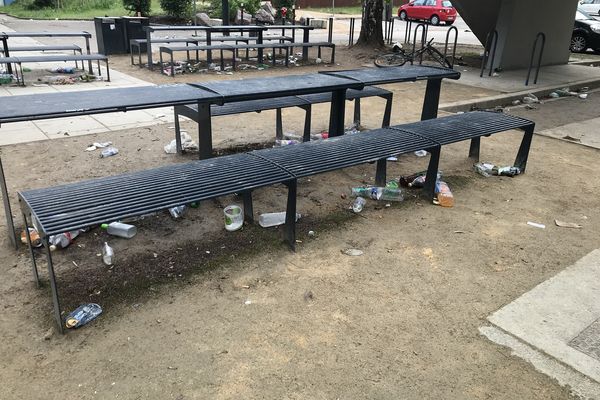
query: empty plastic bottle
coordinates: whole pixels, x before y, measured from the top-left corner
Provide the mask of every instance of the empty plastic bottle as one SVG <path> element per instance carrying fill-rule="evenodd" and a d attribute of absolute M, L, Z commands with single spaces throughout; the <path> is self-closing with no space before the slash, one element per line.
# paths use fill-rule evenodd
<path fill-rule="evenodd" d="M 169 212 L 174 219 L 177 219 L 181 217 L 186 207 L 185 205 L 181 205 L 179 206 L 173 207 L 169 209 Z"/>
<path fill-rule="evenodd" d="M 63 233 L 50 236 L 49 238 L 50 250 L 53 251 L 59 248 L 65 248 L 69 246 L 73 241 L 80 233 L 85 232 L 85 230 L 82 229 Z"/>
<path fill-rule="evenodd" d="M 286 212 L 279 212 L 277 213 L 267 213 L 259 215 L 259 223 L 261 227 L 270 227 L 284 224 L 286 217 Z M 302 214 L 296 213 L 296 221 L 300 218 Z"/>
<path fill-rule="evenodd" d="M 110 148 L 107 148 L 101 152 L 100 157 L 103 158 L 109 157 L 115 155 L 119 153 L 118 149 L 113 147 L 108 147 Z"/>
<path fill-rule="evenodd" d="M 114 250 L 109 246 L 107 242 L 105 242 L 103 247 L 102 250 L 102 256 L 104 264 L 108 265 L 109 266 L 113 265 L 114 261 Z"/>
<path fill-rule="evenodd" d="M 359 213 L 363 210 L 365 203 L 366 205 L 366 200 L 362 197 L 359 196 L 358 198 L 357 196 L 352 206 L 352 209 L 354 213 Z"/>
<path fill-rule="evenodd" d="M 77 328 L 86 324 L 95 318 L 102 313 L 102 308 L 97 304 L 93 303 L 89 303 L 80 306 L 75 310 L 67 316 L 65 324 L 67 328 Z"/>
<path fill-rule="evenodd" d="M 397 188 L 389 187 L 368 187 L 364 188 L 352 188 L 352 196 L 362 196 L 370 198 L 374 200 L 395 201 L 404 201 L 403 195 L 401 189 Z"/>
<path fill-rule="evenodd" d="M 119 222 L 113 222 L 109 224 L 101 224 L 101 228 L 106 230 L 108 234 L 120 237 L 129 239 L 135 236 L 137 232 L 137 228 L 135 226 Z"/>
<path fill-rule="evenodd" d="M 437 197 L 433 204 L 437 204 L 443 207 L 453 207 L 454 201 L 453 195 L 447 183 L 442 181 L 437 181 L 435 189 L 436 195 Z"/>

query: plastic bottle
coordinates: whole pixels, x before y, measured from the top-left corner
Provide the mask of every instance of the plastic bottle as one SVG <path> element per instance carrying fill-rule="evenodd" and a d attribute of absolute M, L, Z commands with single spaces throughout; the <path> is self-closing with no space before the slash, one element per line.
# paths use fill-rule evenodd
<path fill-rule="evenodd" d="M 359 196 L 358 198 L 357 196 L 352 206 L 352 209 L 354 213 L 359 213 L 363 210 L 365 203 L 366 205 L 366 200 L 362 197 Z"/>
<path fill-rule="evenodd" d="M 169 209 L 169 212 L 174 219 L 177 219 L 181 217 L 186 207 L 185 205 L 181 205 L 179 206 L 173 207 Z"/>
<path fill-rule="evenodd" d="M 514 177 L 515 175 L 519 175 L 521 172 L 520 168 L 512 166 L 500 167 L 496 166 L 492 168 L 492 173 L 495 174 L 493 175 Z"/>
<path fill-rule="evenodd" d="M 77 328 L 86 324 L 95 318 L 102 313 L 102 308 L 97 304 L 93 303 L 89 303 L 80 306 L 75 310 L 67 316 L 65 324 L 67 328 Z"/>
<path fill-rule="evenodd" d="M 374 200 L 395 201 L 403 201 L 403 196 L 401 190 L 402 189 L 390 187 L 367 187 L 363 188 L 352 188 L 351 191 L 352 196 L 359 197 L 366 197 L 370 198 Z"/>
<path fill-rule="evenodd" d="M 275 146 L 273 147 L 278 147 L 290 145 L 295 145 L 300 143 L 300 141 L 296 140 L 277 139 L 275 141 Z"/>
<path fill-rule="evenodd" d="M 286 212 L 279 212 L 277 213 L 267 213 L 259 215 L 259 223 L 261 227 L 270 227 L 284 224 L 286 217 Z M 302 214 L 296 213 L 296 221 L 300 218 Z"/>
<path fill-rule="evenodd" d="M 69 246 L 73 241 L 80 233 L 85 232 L 85 230 L 82 229 L 50 236 L 49 238 L 50 250 L 53 251 L 59 248 L 65 248 Z"/>
<path fill-rule="evenodd" d="M 108 234 L 120 237 L 129 239 L 135 236 L 137 232 L 137 228 L 135 226 L 119 222 L 113 222 L 109 224 L 101 224 L 101 228 L 106 230 Z"/>
<path fill-rule="evenodd" d="M 113 147 L 108 147 L 110 148 L 107 148 L 101 152 L 100 157 L 103 158 L 109 157 L 115 155 L 119 153 L 118 149 Z"/>
<path fill-rule="evenodd" d="M 104 264 L 108 265 L 109 266 L 113 265 L 114 261 L 114 250 L 109 246 L 107 242 L 105 242 L 103 247 L 102 250 L 102 256 Z"/>
<path fill-rule="evenodd" d="M 453 195 L 447 183 L 442 181 L 437 181 L 435 190 L 436 194 L 436 201 L 434 201 L 434 204 L 437 204 L 443 207 L 453 207 L 454 201 Z"/>

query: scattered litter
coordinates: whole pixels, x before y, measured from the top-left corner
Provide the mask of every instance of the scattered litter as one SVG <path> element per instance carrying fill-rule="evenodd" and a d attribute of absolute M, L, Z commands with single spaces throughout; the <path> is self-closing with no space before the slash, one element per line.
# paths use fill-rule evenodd
<path fill-rule="evenodd" d="M 242 211 L 242 208 L 237 205 L 231 205 L 224 208 L 225 228 L 228 231 L 235 231 L 240 229 L 243 225 L 244 219 L 244 215 Z"/>
<path fill-rule="evenodd" d="M 14 77 L 12 74 L 2 73 L 0 75 L 0 85 L 5 84 L 11 84 L 13 81 Z"/>
<path fill-rule="evenodd" d="M 55 67 L 51 69 L 48 71 L 54 73 L 73 74 L 75 72 L 75 68 L 73 67 Z"/>
<path fill-rule="evenodd" d="M 276 226 L 281 225 L 285 223 L 286 216 L 286 212 L 279 212 L 275 213 L 264 213 L 259 216 L 259 225 L 264 228 Z M 296 221 L 301 218 L 301 214 L 296 212 Z"/>
<path fill-rule="evenodd" d="M 108 234 L 111 235 L 129 239 L 135 236 L 137 232 L 137 228 L 133 225 L 123 223 L 119 222 L 113 222 L 109 224 L 101 224 L 101 228 L 107 231 Z"/>
<path fill-rule="evenodd" d="M 343 251 L 343 254 L 350 256 L 360 256 L 364 254 L 364 253 L 362 250 L 356 249 L 351 248 Z"/>
<path fill-rule="evenodd" d="M 114 262 L 114 252 L 113 247 L 109 246 L 107 242 L 105 242 L 103 247 L 102 250 L 102 256 L 104 264 L 108 266 L 112 266 Z"/>
<path fill-rule="evenodd" d="M 185 211 L 186 206 L 185 205 L 182 205 L 170 208 L 169 207 L 169 212 L 174 219 L 178 219 L 182 216 L 184 211 Z"/>
<path fill-rule="evenodd" d="M 402 187 L 414 188 L 414 189 L 418 188 L 422 188 L 425 186 L 427 171 L 423 171 L 407 176 L 400 176 L 399 180 L 399 185 Z M 442 171 L 438 171 L 436 181 L 442 179 Z"/>
<path fill-rule="evenodd" d="M 281 139 L 276 139 L 273 147 L 281 147 L 291 145 L 295 145 L 300 143 L 301 142 L 297 140 Z"/>
<path fill-rule="evenodd" d="M 180 133 L 181 142 L 181 146 L 183 151 L 198 151 L 198 146 L 196 143 L 188 133 L 182 130 Z M 176 154 L 177 150 L 176 144 L 176 140 L 174 138 L 170 143 L 164 146 L 164 151 L 168 154 Z"/>
<path fill-rule="evenodd" d="M 104 142 L 98 143 L 100 142 L 94 142 L 85 149 L 85 151 L 94 151 L 99 148 L 105 148 L 110 146 L 114 143 L 110 142 Z"/>
<path fill-rule="evenodd" d="M 577 96 L 581 99 L 587 99 L 588 95 L 587 93 L 582 93 Z"/>
<path fill-rule="evenodd" d="M 494 77 L 498 77 L 501 75 L 499 73 L 495 72 L 491 75 Z"/>
<path fill-rule="evenodd" d="M 403 193 L 395 181 L 387 183 L 386 187 L 375 187 L 371 186 L 365 187 L 356 187 L 351 189 L 351 195 L 354 197 L 363 197 L 370 198 L 374 200 L 393 201 L 404 201 Z"/>
<path fill-rule="evenodd" d="M 359 213 L 363 210 L 365 203 L 366 205 L 366 201 L 363 197 L 357 196 L 352 206 L 352 209 L 354 213 Z"/>
<path fill-rule="evenodd" d="M 453 207 L 454 201 L 453 195 L 447 183 L 443 181 L 437 181 L 435 188 L 436 198 L 433 202 L 434 204 L 439 205 L 443 207 Z"/>
<path fill-rule="evenodd" d="M 538 228 L 543 229 L 545 229 L 546 226 L 543 224 L 530 221 L 529 222 L 528 220 L 527 225 Z"/>
<path fill-rule="evenodd" d="M 246 300 L 244 304 L 247 305 L 253 304 L 252 303 L 252 301 L 250 300 Z"/>
<path fill-rule="evenodd" d="M 531 104 L 538 103 L 540 102 L 538 98 L 534 94 L 530 93 L 529 93 L 523 97 L 523 103 L 527 104 Z"/>
<path fill-rule="evenodd" d="M 69 246 L 74 240 L 78 236 L 87 230 L 82 229 L 77 230 L 54 235 L 51 235 L 48 239 L 50 246 L 50 250 L 53 251 L 60 248 L 65 248 Z"/>
<path fill-rule="evenodd" d="M 558 98 L 561 96 L 556 92 L 551 92 L 549 95 L 550 98 Z"/>
<path fill-rule="evenodd" d="M 514 106 L 517 106 L 521 104 L 521 101 L 517 99 L 517 100 L 512 101 L 512 103 L 510 103 Z"/>
<path fill-rule="evenodd" d="M 420 157 L 424 157 L 428 154 L 427 151 L 423 150 L 419 150 L 414 152 L 415 156 Z"/>
<path fill-rule="evenodd" d="M 344 129 L 344 135 L 351 135 L 355 134 L 360 133 L 360 126 L 357 124 L 355 123 L 348 127 Z"/>
<path fill-rule="evenodd" d="M 305 292 L 303 296 L 305 301 L 310 301 L 314 300 L 314 295 L 312 291 L 310 290 L 309 290 Z"/>
<path fill-rule="evenodd" d="M 94 319 L 102 313 L 102 308 L 97 304 L 93 303 L 89 303 L 80 306 L 75 310 L 67 316 L 65 324 L 67 328 L 78 328 L 88 323 Z"/>
<path fill-rule="evenodd" d="M 464 231 L 460 230 L 456 230 L 452 233 L 460 234 L 465 233 Z"/>
<path fill-rule="evenodd" d="M 315 232 L 311 230 L 309 232 L 308 230 L 308 235 L 309 237 L 313 237 L 315 236 Z"/>
<path fill-rule="evenodd" d="M 31 243 L 33 247 L 41 247 L 42 245 L 41 239 L 38 232 L 35 228 L 28 228 L 29 232 L 29 237 L 31 241 Z M 27 244 L 28 243 L 27 239 L 27 235 L 24 229 L 21 234 L 21 242 L 25 244 Z"/>
<path fill-rule="evenodd" d="M 526 104 L 525 107 L 526 109 L 531 110 L 536 110 L 537 108 L 537 107 L 531 104 Z"/>
<path fill-rule="evenodd" d="M 580 142 L 581 142 L 581 139 L 573 137 L 569 135 L 567 135 L 563 137 L 563 139 L 571 141 Z"/>
<path fill-rule="evenodd" d="M 318 64 L 322 63 L 322 59 L 320 58 L 316 58 L 315 61 L 316 64 Z"/>
<path fill-rule="evenodd" d="M 497 166 L 491 163 L 484 162 L 480 162 L 473 165 L 474 171 L 483 176 L 488 177 L 492 175 L 499 176 L 506 176 L 513 177 L 517 175 L 520 175 L 522 171 L 519 167 L 509 166 Z"/>
<path fill-rule="evenodd" d="M 101 152 L 100 157 L 101 158 L 106 158 L 115 155 L 119 153 L 119 151 L 118 149 L 113 147 L 109 147 Z"/>
<path fill-rule="evenodd" d="M 389 157 L 386 159 L 387 161 L 396 162 L 398 161 L 398 157 L 394 156 L 390 156 L 392 157 Z"/>
<path fill-rule="evenodd" d="M 555 222 L 556 226 L 567 228 L 580 229 L 582 229 L 582 225 L 576 223 L 560 221 L 555 219 Z"/>

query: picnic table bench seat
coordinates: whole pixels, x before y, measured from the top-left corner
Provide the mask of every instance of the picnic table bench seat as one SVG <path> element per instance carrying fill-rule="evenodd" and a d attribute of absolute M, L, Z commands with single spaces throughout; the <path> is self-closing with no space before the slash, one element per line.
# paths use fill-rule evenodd
<path fill-rule="evenodd" d="M 43 45 L 21 46 L 10 46 L 9 51 L 11 52 L 42 51 L 40 52 L 51 51 L 74 51 L 78 52 L 82 55 L 82 49 L 79 45 L 71 44 L 69 45 Z M 4 53 L 3 47 L 0 47 L 0 53 Z"/>
<path fill-rule="evenodd" d="M 20 74 L 17 74 L 17 82 L 19 82 L 19 75 L 22 86 L 24 84 L 24 80 L 22 68 L 22 63 L 37 63 L 79 61 L 98 61 L 98 75 L 101 76 L 100 61 L 104 61 L 106 63 L 107 73 L 107 81 L 110 81 L 110 75 L 108 63 L 108 58 L 106 55 L 98 54 L 77 54 L 75 55 L 45 55 L 0 57 L 0 64 L 16 64 L 19 66 Z"/>
<path fill-rule="evenodd" d="M 231 102 L 220 105 L 214 104 L 210 107 L 211 116 L 223 116 L 254 112 L 258 113 L 268 110 L 276 110 L 276 139 L 283 139 L 283 126 L 282 109 L 296 107 L 303 109 L 305 113 L 305 118 L 303 130 L 303 141 L 310 141 L 312 105 L 332 102 L 332 93 L 317 93 L 297 96 L 287 96 L 269 99 L 263 99 L 247 101 Z M 368 86 L 361 90 L 350 89 L 346 91 L 346 100 L 355 101 L 354 112 L 354 122 L 359 125 L 361 120 L 361 107 L 360 98 L 379 97 L 387 101 L 383 115 L 382 127 L 389 126 L 390 121 L 393 96 L 393 92 L 374 86 Z M 200 124 L 198 104 L 174 106 L 175 133 L 177 142 L 177 152 L 182 153 L 180 134 L 180 116 L 186 117 Z M 212 142 L 209 149 L 201 148 L 200 151 L 204 158 L 212 156 Z M 208 143 L 207 138 L 199 138 L 199 143 Z"/>
<path fill-rule="evenodd" d="M 236 193 L 243 195 L 245 217 L 253 221 L 252 191 L 270 185 L 283 184 L 288 187 L 285 230 L 285 237 L 291 248 L 295 249 L 295 226 L 297 179 L 371 162 L 376 162 L 376 185 L 384 185 L 386 178 L 386 159 L 390 156 L 426 149 L 431 153 L 424 192 L 429 199 L 433 198 L 441 145 L 477 139 L 507 130 L 520 129 L 525 133 L 517 155 L 516 165 L 525 171 L 528 153 L 534 128 L 534 122 L 504 114 L 488 112 L 471 112 L 349 135 L 290 146 L 258 150 L 228 156 L 188 162 L 136 172 L 46 188 L 22 191 L 17 194 L 27 230 L 29 226 L 28 217 L 40 234 L 46 256 L 54 306 L 54 316 L 61 332 L 63 325 L 58 291 L 48 239 L 49 235 L 147 214 L 175 206 Z M 39 283 L 34 249 L 29 242 L 34 278 Z"/>

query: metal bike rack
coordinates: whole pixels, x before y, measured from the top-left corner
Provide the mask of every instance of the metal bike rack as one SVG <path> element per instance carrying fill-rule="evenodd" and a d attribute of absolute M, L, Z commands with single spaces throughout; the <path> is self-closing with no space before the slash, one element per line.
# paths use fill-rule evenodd
<path fill-rule="evenodd" d="M 412 32 L 412 21 L 406 20 L 405 21 L 406 24 L 405 29 L 404 42 L 402 43 L 408 43 L 410 40 L 410 32 Z"/>
<path fill-rule="evenodd" d="M 536 52 L 539 39 L 542 38 L 536 70 L 536 72 L 534 80 L 534 84 L 537 84 L 538 77 L 543 55 L 546 40 L 546 36 L 544 32 L 539 32 L 536 36 L 533 47 L 526 81 L 525 85 L 528 86 L 529 84 L 530 76 L 533 65 L 535 53 Z"/>
<path fill-rule="evenodd" d="M 414 31 L 413 40 L 413 45 L 412 54 L 415 54 L 416 48 L 416 42 L 417 34 L 419 30 L 420 26 L 422 28 L 421 39 L 421 49 L 423 49 L 427 40 L 428 29 L 426 24 L 421 23 L 416 26 L 416 27 Z M 423 54 L 421 53 L 419 58 L 419 65 L 423 64 L 422 63 L 423 58 Z M 411 65 L 415 64 L 414 63 L 414 59 L 411 59 Z"/>
<path fill-rule="evenodd" d="M 396 17 L 391 17 L 391 19 L 389 20 L 387 32 L 387 42 L 388 44 L 392 44 L 393 39 L 393 35 L 395 22 Z"/>
<path fill-rule="evenodd" d="M 498 40 L 498 32 L 499 31 L 495 30 L 491 32 L 486 36 L 486 43 L 483 56 L 480 74 L 480 77 L 483 77 L 483 75 L 487 62 L 490 57 L 490 49 L 491 51 L 491 57 L 490 68 L 488 76 L 492 75 L 493 68 L 495 56 Z M 492 46 L 492 41 L 493 43 L 493 49 Z"/>
<path fill-rule="evenodd" d="M 349 41 L 348 45 L 351 46 L 354 44 L 354 36 L 355 22 L 355 18 L 350 18 L 350 26 L 349 37 Z"/>
<path fill-rule="evenodd" d="M 328 21 L 328 42 L 331 43 L 332 43 L 333 27 L 333 17 L 330 17 Z"/>
<path fill-rule="evenodd" d="M 455 33 L 454 38 L 451 67 L 452 69 L 454 66 L 455 58 L 457 42 L 458 38 L 458 29 L 454 26 L 453 26 L 448 29 L 446 36 L 444 50 L 444 58 L 448 59 L 447 54 L 448 50 L 450 33 L 453 32 Z"/>

